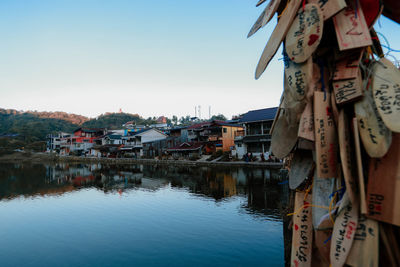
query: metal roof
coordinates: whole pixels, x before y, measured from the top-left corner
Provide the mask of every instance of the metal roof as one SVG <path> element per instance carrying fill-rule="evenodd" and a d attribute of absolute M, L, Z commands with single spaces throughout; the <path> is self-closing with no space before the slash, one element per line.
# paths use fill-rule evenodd
<path fill-rule="evenodd" d="M 278 107 L 274 107 L 270 108 L 266 108 L 264 109 L 254 110 L 250 111 L 243 115 L 244 116 L 240 119 L 240 123 L 244 123 L 260 121 L 265 121 L 272 120 L 274 119 L 278 109 Z"/>

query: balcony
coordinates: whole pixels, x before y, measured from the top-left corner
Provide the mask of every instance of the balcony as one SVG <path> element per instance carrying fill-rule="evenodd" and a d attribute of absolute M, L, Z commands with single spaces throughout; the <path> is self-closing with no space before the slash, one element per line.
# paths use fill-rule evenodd
<path fill-rule="evenodd" d="M 243 130 L 239 130 L 235 132 L 234 133 L 234 140 L 236 141 L 241 140 L 243 139 L 245 135 L 245 131 Z"/>
<path fill-rule="evenodd" d="M 270 142 L 271 140 L 271 135 L 267 134 L 263 134 L 265 135 L 248 135 L 243 137 L 243 142 L 246 143 L 264 142 Z"/>

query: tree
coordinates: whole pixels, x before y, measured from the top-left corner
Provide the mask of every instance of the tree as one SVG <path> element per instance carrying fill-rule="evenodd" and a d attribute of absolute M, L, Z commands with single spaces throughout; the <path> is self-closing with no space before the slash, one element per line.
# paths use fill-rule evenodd
<path fill-rule="evenodd" d="M 227 119 L 223 114 L 219 114 L 217 115 L 213 115 L 211 118 L 211 120 L 219 120 L 226 121 Z"/>
<path fill-rule="evenodd" d="M 172 116 L 172 121 L 174 124 L 175 125 L 179 124 L 178 123 L 178 117 L 175 115 Z"/>

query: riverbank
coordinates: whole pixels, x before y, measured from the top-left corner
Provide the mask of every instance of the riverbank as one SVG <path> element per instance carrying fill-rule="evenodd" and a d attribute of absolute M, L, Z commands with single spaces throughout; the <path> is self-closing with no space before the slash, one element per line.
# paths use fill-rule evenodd
<path fill-rule="evenodd" d="M 15 152 L 15 153 L 4 155 L 0 157 L 0 162 L 30 162 L 34 163 L 53 162 L 88 163 L 122 164 L 134 164 L 157 165 L 172 165 L 195 166 L 220 166 L 251 167 L 277 169 L 282 168 L 282 163 L 272 162 L 255 162 L 233 161 L 226 162 L 224 161 L 201 161 L 179 160 L 169 160 L 147 159 L 114 158 L 79 157 L 71 156 L 59 156 L 54 154 L 42 153 L 37 153 Z"/>

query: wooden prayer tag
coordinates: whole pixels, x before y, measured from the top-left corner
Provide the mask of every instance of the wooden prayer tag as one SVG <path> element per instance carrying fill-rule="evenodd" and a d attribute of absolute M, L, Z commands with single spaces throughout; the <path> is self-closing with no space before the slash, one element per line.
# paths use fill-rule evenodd
<path fill-rule="evenodd" d="M 328 19 L 337 13 L 341 10 L 346 7 L 346 4 L 344 0 L 310 0 L 307 2 L 318 4 L 322 11 L 324 21 Z"/>
<path fill-rule="evenodd" d="M 251 29 L 247 36 L 247 38 L 251 37 L 254 33 L 256 33 L 259 29 L 263 27 L 271 20 L 278 8 L 280 3 L 280 0 L 271 0 L 261 14 Z"/>
<path fill-rule="evenodd" d="M 333 230 L 331 243 L 330 258 L 332 267 L 339 267 L 343 266 L 351 249 L 355 233 L 357 228 L 358 216 L 358 203 L 351 203 L 348 197 L 346 197 L 346 192 L 342 200 L 338 215 L 335 221 Z"/>
<path fill-rule="evenodd" d="M 300 8 L 297 15 L 292 24 L 286 36 L 285 48 L 289 58 L 293 61 L 297 63 L 301 63 L 307 60 L 317 48 L 319 44 L 322 37 L 323 29 L 323 21 L 322 12 L 317 4 L 307 4 L 304 8 Z"/>
<path fill-rule="evenodd" d="M 318 91 L 314 93 L 314 119 L 315 135 L 316 157 L 316 168 L 318 177 L 323 178 L 329 178 L 336 177 L 337 171 L 337 136 L 332 114 L 330 100 L 330 93 L 326 93 Z"/>
<path fill-rule="evenodd" d="M 286 35 L 289 28 L 293 21 L 302 0 L 293 0 L 288 3 L 285 12 L 283 12 L 273 32 L 270 37 L 266 46 L 264 49 L 256 69 L 255 78 L 258 79 L 262 74 L 265 70 L 272 58 L 275 54 Z"/>
<path fill-rule="evenodd" d="M 335 188 L 335 184 L 336 178 L 320 178 L 316 175 L 316 171 L 315 171 L 313 183 L 312 194 L 312 201 L 313 205 L 320 206 L 328 207 L 330 203 L 329 196 L 334 192 Z M 321 220 L 328 212 L 327 210 L 315 207 L 313 207 L 313 225 L 315 229 L 319 229 L 319 227 Z"/>
<path fill-rule="evenodd" d="M 341 51 L 344 50 L 368 46 L 372 45 L 372 42 L 368 27 L 365 20 L 361 7 L 354 8 L 348 5 L 347 7 L 334 16 L 333 19 L 335 29 L 337 38 L 339 44 L 339 48 Z"/>
<path fill-rule="evenodd" d="M 310 205 L 311 203 L 311 195 L 309 195 L 305 198 L 305 192 L 296 192 L 295 199 L 295 206 L 294 210 L 297 211 L 302 207 L 305 207 L 297 213 L 293 215 L 293 231 L 292 238 L 291 261 L 291 266 L 296 267 L 304 267 L 311 266 L 312 248 L 313 233 L 312 222 L 312 209 Z"/>
<path fill-rule="evenodd" d="M 287 156 L 291 151 L 297 142 L 297 138 L 298 126 L 289 126 L 287 121 L 285 115 L 286 110 L 282 109 L 279 116 L 276 121 L 271 137 L 271 150 L 274 155 L 279 158 L 283 158 Z"/>
<path fill-rule="evenodd" d="M 330 262 L 330 255 L 331 239 L 333 228 L 333 223 L 328 213 L 321 218 L 321 220 L 317 230 L 316 228 L 314 233 L 315 235 L 315 245 L 318 249 L 322 258 L 328 263 Z"/>
<path fill-rule="evenodd" d="M 265 0 L 259 0 L 257 4 L 256 3 L 256 7 L 260 6 L 261 5 L 265 2 L 267 1 Z"/>
<path fill-rule="evenodd" d="M 351 249 L 346 261 L 346 264 L 353 267 L 362 267 L 366 266 L 373 267 L 378 267 L 379 253 L 379 229 L 378 222 L 374 220 L 366 218 L 365 216 L 361 216 L 358 220 L 358 224 Z"/>
<path fill-rule="evenodd" d="M 289 60 L 285 64 L 285 77 L 287 80 L 288 85 L 290 90 L 289 90 L 292 96 L 295 100 L 303 100 L 306 96 L 309 86 L 309 80 L 312 78 L 308 76 L 312 74 L 312 61 L 308 60 L 307 62 L 299 64 Z"/>
<path fill-rule="evenodd" d="M 392 131 L 396 132 L 400 132 L 400 70 L 395 67 L 390 61 L 384 58 L 380 58 L 379 62 L 374 63 L 372 69 L 372 86 L 375 103 L 382 118 L 386 126 Z"/>
<path fill-rule="evenodd" d="M 380 159 L 371 159 L 369 167 L 369 175 L 367 195 L 368 213 L 368 217 L 377 220 L 382 221 L 400 226 L 400 133 L 394 133 L 391 147 L 385 156 Z"/>
<path fill-rule="evenodd" d="M 303 150 L 297 149 L 294 154 L 294 156 L 291 163 L 291 167 L 289 173 L 289 185 L 290 189 L 296 189 L 308 176 L 312 170 L 312 169 L 314 162 L 312 156 L 312 152 L 308 150 Z"/>
<path fill-rule="evenodd" d="M 346 190 L 351 201 L 353 204 L 356 200 L 355 192 L 356 194 L 356 183 L 353 175 L 355 171 L 353 168 L 354 156 L 352 152 L 352 148 L 351 144 L 352 140 L 349 128 L 349 122 L 344 110 L 343 109 L 339 111 L 338 131 L 339 147 L 340 152 L 341 164 L 345 182 L 346 186 Z"/>
<path fill-rule="evenodd" d="M 360 71 L 358 77 L 351 79 L 345 80 L 333 81 L 333 89 L 336 101 L 336 104 L 342 104 L 357 100 L 359 98 L 363 95 L 362 86 L 361 88 L 362 83 L 362 79 Z"/>
<path fill-rule="evenodd" d="M 313 104 L 312 102 L 308 102 L 304 110 L 300 119 L 299 129 L 298 134 L 298 136 L 307 140 L 314 141 L 315 141 L 314 122 L 314 118 L 312 108 Z"/>
<path fill-rule="evenodd" d="M 351 55 L 337 62 L 336 63 L 333 78 L 334 81 L 348 79 L 353 79 L 359 76 L 359 62 L 362 54 L 361 52 L 354 55 Z"/>
<path fill-rule="evenodd" d="M 378 112 L 377 108 L 373 99 L 371 90 L 364 90 L 364 97 L 359 101 L 355 103 L 355 113 L 357 118 L 359 133 L 360 131 L 361 140 L 365 149 L 369 156 L 375 158 L 379 158 L 385 155 L 389 148 L 392 141 L 392 134 L 390 130 L 386 127 L 383 121 Z"/>

